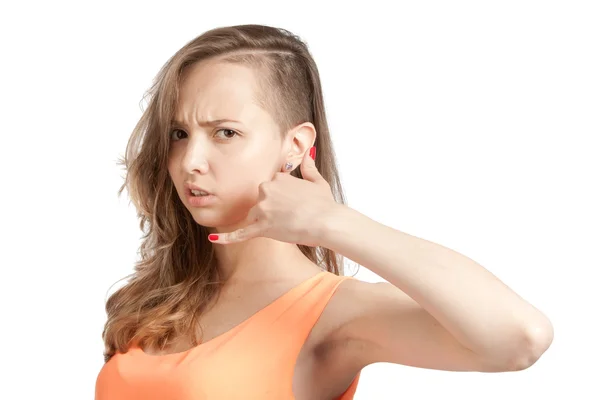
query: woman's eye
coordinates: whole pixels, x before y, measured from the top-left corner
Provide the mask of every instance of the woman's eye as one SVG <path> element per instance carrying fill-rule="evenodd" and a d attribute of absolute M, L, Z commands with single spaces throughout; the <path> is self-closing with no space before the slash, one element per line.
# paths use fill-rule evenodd
<path fill-rule="evenodd" d="M 177 129 L 176 129 L 172 131 L 171 132 L 170 139 L 172 140 L 175 138 L 173 137 L 175 133 L 179 132 L 186 133 L 181 130 Z M 180 136 L 178 135 L 176 135 L 175 134 L 176 138 L 175 140 L 178 140 L 182 138 L 178 137 L 176 136 Z"/>
<path fill-rule="evenodd" d="M 237 135 L 239 134 L 235 131 L 230 129 L 220 129 L 216 132 L 227 132 L 232 136 L 230 137 L 226 135 L 225 134 L 225 138 L 228 140 L 231 139 Z"/>

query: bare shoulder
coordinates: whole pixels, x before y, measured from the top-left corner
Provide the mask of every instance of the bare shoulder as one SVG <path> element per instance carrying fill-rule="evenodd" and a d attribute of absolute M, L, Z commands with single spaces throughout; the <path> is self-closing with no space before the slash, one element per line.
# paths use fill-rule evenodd
<path fill-rule="evenodd" d="M 353 295 L 369 283 L 355 279 L 343 279 L 338 286 L 320 316 L 307 339 L 306 346 L 309 350 L 314 365 L 313 378 L 313 385 L 317 387 L 322 398 L 337 398 L 345 392 L 361 369 L 358 363 L 348 362 L 350 357 L 354 359 L 361 346 L 356 342 L 339 340 L 337 333 L 357 312 Z"/>
<path fill-rule="evenodd" d="M 353 278 L 338 278 L 342 280 L 323 311 L 309 338 L 310 345 L 319 371 L 318 376 L 326 377 L 326 381 L 323 386 L 329 386 L 326 390 L 332 398 L 344 392 L 361 368 L 358 355 L 364 347 L 358 341 L 344 340 L 341 334 L 347 324 L 361 314 L 360 301 L 356 296 L 369 288 L 370 283 Z"/>
<path fill-rule="evenodd" d="M 323 313 L 322 318 L 327 331 L 324 335 L 323 340 L 341 339 L 338 334 L 345 325 L 378 305 L 385 305 L 384 298 L 391 296 L 404 296 L 406 301 L 413 301 L 402 292 L 388 283 L 379 282 L 375 283 L 368 282 L 352 277 L 339 278 L 344 280 L 339 285 L 328 304 Z"/>
<path fill-rule="evenodd" d="M 348 334 L 348 326 L 370 312 L 375 306 L 378 297 L 385 296 L 385 291 L 389 292 L 384 283 L 372 283 L 349 277 L 341 282 L 324 310 L 319 321 L 319 335 L 318 343 L 315 348 L 319 358 L 322 362 L 331 363 L 338 360 L 338 355 L 344 354 L 344 364 L 352 375 L 362 367 L 357 353 L 364 350 L 365 346 L 352 340 L 352 336 Z"/>

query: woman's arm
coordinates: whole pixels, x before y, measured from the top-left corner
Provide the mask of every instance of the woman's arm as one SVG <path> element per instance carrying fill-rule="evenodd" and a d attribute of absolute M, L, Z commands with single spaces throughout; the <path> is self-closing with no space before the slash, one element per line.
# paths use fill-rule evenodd
<path fill-rule="evenodd" d="M 358 281 L 345 287 L 354 309 L 337 333 L 337 339 L 346 343 L 359 342 L 363 357 L 356 362 L 362 365 L 383 361 L 437 369 L 495 371 L 524 369 L 533 364 L 549 347 L 553 339 L 553 326 L 546 316 L 519 296 L 488 271 L 474 261 L 457 252 L 437 244 L 399 231 L 379 223 L 345 205 L 339 204 L 318 226 L 321 245 L 345 256 L 366 267 L 391 283 L 375 284 Z"/>

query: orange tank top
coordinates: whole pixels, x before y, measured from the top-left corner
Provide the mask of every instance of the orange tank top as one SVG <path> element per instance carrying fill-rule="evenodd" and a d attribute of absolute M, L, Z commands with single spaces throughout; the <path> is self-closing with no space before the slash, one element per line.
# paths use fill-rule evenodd
<path fill-rule="evenodd" d="M 95 400 L 201 400 L 228 399 L 293 400 L 292 382 L 296 361 L 302 347 L 311 330 L 340 283 L 344 280 L 353 277 L 336 275 L 326 271 L 322 271 L 293 288 L 234 328 L 210 340 L 183 352 L 161 355 L 148 355 L 140 347 L 134 347 L 125 353 L 117 353 L 101 368 L 96 381 Z M 338 400 L 349 400 L 354 398 L 359 378 L 359 372 L 346 391 Z"/>

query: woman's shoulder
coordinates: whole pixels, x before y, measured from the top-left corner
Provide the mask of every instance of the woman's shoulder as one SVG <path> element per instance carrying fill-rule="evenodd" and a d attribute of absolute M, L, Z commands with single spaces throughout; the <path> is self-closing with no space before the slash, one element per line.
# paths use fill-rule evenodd
<path fill-rule="evenodd" d="M 328 276 L 333 282 L 335 289 L 327 303 L 319 320 L 322 342 L 326 342 L 335 338 L 335 332 L 341 328 L 348 320 L 352 318 L 353 312 L 353 308 L 356 302 L 356 294 L 366 282 L 364 282 L 351 276 L 336 275 L 328 272 Z"/>
<path fill-rule="evenodd" d="M 362 368 L 360 363 L 354 362 L 355 354 L 361 350 L 356 347 L 356 343 L 349 341 L 344 341 L 339 333 L 353 317 L 356 307 L 356 294 L 362 290 L 367 283 L 351 276 L 342 276 L 331 273 L 327 276 L 335 286 L 335 290 L 329 299 L 311 333 L 312 339 L 312 350 L 318 371 L 317 375 L 327 377 L 327 386 L 330 391 L 337 394 L 345 392 L 356 378 Z"/>

